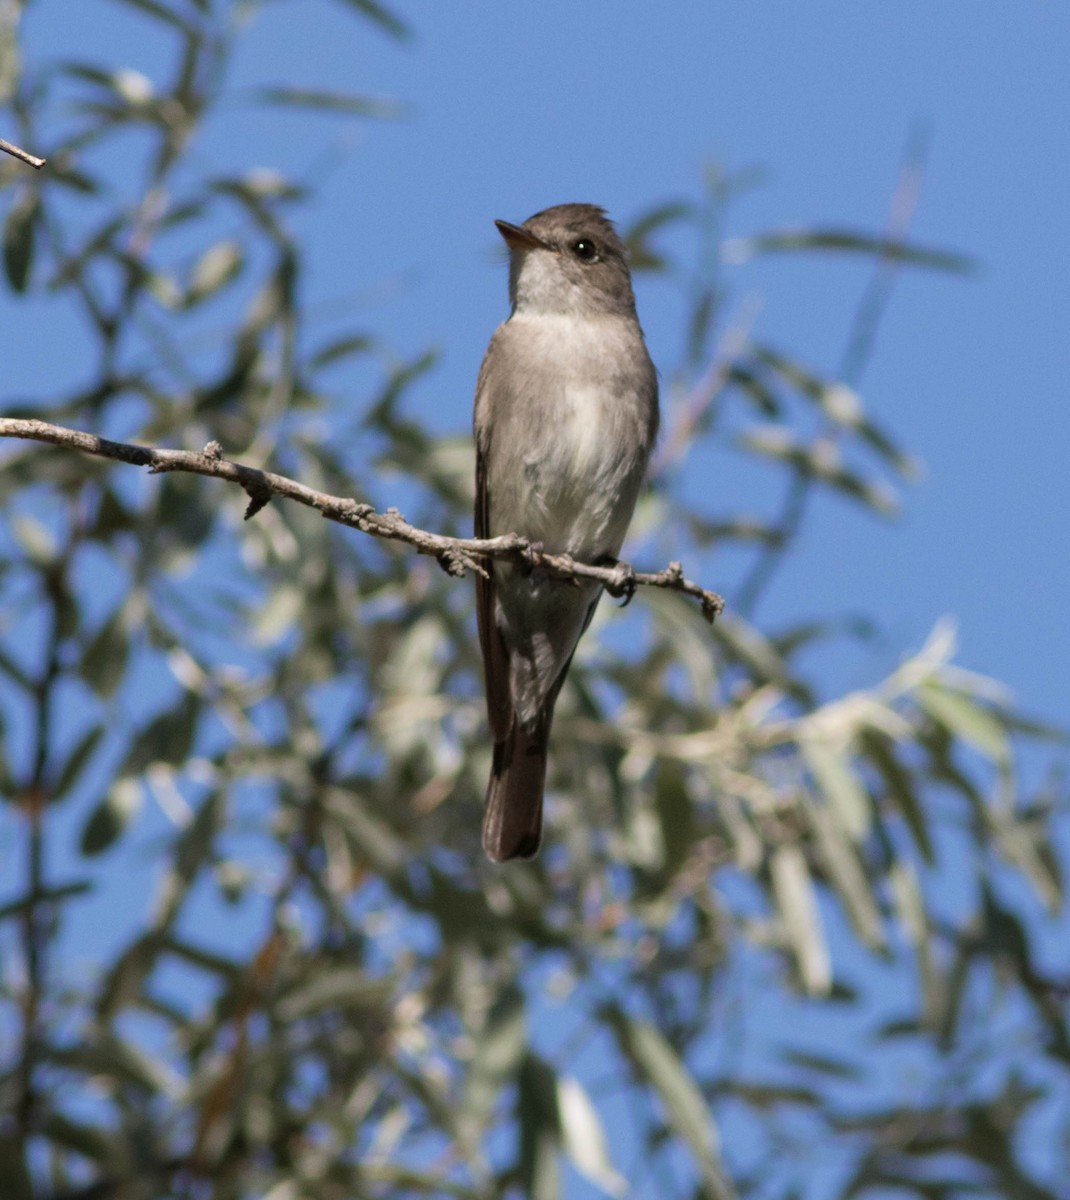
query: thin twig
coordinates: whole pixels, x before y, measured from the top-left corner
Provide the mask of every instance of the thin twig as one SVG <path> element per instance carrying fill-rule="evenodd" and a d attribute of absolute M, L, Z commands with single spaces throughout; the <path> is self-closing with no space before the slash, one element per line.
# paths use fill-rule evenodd
<path fill-rule="evenodd" d="M 20 147 L 0 137 L 0 151 L 5 152 L 39 171 L 45 165 L 46 159 L 31 154 Z"/>
<path fill-rule="evenodd" d="M 317 510 L 328 519 L 379 538 L 405 543 L 436 559 L 450 575 L 462 576 L 469 570 L 485 575 L 485 560 L 507 560 L 543 570 L 552 577 L 569 580 L 589 579 L 601 583 L 611 595 L 629 600 L 639 585 L 677 591 L 698 600 L 704 617 L 711 623 L 724 608 L 723 598 L 684 577 L 681 564 L 675 561 L 659 572 L 637 572 L 625 563 L 603 566 L 577 562 L 568 555 L 547 553 L 538 545 L 514 533 L 488 539 L 447 537 L 414 527 L 393 507 L 382 514 L 370 505 L 315 490 L 289 478 L 225 459 L 218 443 L 212 442 L 201 452 L 153 448 L 109 440 L 88 433 L 33 419 L 0 418 L 0 436 L 34 440 L 148 468 L 152 473 L 183 472 L 215 477 L 240 485 L 250 498 L 246 520 L 276 496 L 287 498 Z"/>
<path fill-rule="evenodd" d="M 656 453 L 650 467 L 651 475 L 656 477 L 685 456 L 694 443 L 696 431 L 729 381 L 732 370 L 746 347 L 761 307 L 760 299 L 754 294 L 745 297 L 735 320 L 725 333 L 717 353 L 707 370 L 683 398 L 675 424 Z"/>

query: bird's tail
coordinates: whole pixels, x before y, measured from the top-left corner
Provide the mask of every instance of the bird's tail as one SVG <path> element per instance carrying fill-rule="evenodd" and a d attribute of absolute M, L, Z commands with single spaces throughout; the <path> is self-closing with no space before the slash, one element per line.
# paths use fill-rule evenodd
<path fill-rule="evenodd" d="M 549 723 L 548 713 L 532 733 L 527 733 L 515 718 L 507 738 L 495 744 L 491 774 L 486 795 L 482 836 L 484 850 L 491 860 L 500 862 L 515 858 L 531 858 L 537 853 L 541 839 L 544 785 L 546 776 Z"/>

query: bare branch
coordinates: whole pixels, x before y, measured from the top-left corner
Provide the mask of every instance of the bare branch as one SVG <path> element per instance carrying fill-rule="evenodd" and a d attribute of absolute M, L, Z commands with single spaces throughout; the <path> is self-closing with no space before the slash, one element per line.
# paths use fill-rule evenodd
<path fill-rule="evenodd" d="M 410 525 L 395 508 L 380 514 L 370 505 L 320 492 L 289 478 L 227 460 L 216 442 L 209 443 L 203 452 L 151 448 L 117 441 L 34 419 L 0 418 L 0 437 L 28 439 L 82 451 L 95 456 L 149 468 L 152 473 L 177 471 L 221 478 L 241 486 L 250 498 L 246 519 L 256 514 L 274 495 L 287 498 L 317 510 L 328 519 L 382 539 L 404 543 L 436 559 L 449 574 L 462 577 L 469 570 L 485 575 L 484 560 L 506 560 L 538 567 L 554 577 L 568 580 L 589 579 L 601 583 L 611 595 L 630 600 L 638 585 L 674 590 L 696 599 L 710 624 L 724 608 L 723 598 L 684 577 L 681 564 L 675 561 L 659 572 L 637 572 L 624 562 L 608 566 L 577 562 L 567 555 L 550 554 L 527 539 L 512 533 L 491 539 L 457 538 L 435 534 Z"/>
<path fill-rule="evenodd" d="M 45 165 L 46 159 L 31 154 L 20 147 L 0 137 L 0 150 L 8 154 L 38 170 Z"/>

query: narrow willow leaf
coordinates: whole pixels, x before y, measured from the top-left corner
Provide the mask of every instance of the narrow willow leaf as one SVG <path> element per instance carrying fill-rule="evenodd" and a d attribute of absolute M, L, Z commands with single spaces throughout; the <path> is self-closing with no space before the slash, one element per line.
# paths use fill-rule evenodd
<path fill-rule="evenodd" d="M 476 1038 L 474 1053 L 465 1078 L 459 1113 L 462 1124 L 472 1145 L 478 1145 L 491 1119 L 495 1105 L 507 1082 L 516 1077 L 527 1048 L 527 1036 L 523 996 L 517 988 L 508 986 L 498 998 L 485 1025 Z"/>
<path fill-rule="evenodd" d="M 177 1079 L 162 1061 L 135 1044 L 106 1032 L 101 1032 L 90 1040 L 76 1042 L 53 1050 L 51 1056 L 57 1065 L 67 1068 L 79 1068 L 93 1075 L 130 1084 L 147 1093 L 159 1092 L 165 1095 L 175 1095 L 178 1089 Z"/>
<path fill-rule="evenodd" d="M 730 658 L 745 665 L 761 683 L 775 683 L 787 691 L 794 691 L 794 682 L 791 678 L 788 666 L 771 641 L 752 625 L 729 613 L 718 619 L 714 627 L 714 638 L 721 644 Z"/>
<path fill-rule="evenodd" d="M 654 232 L 669 224 L 690 218 L 694 212 L 694 206 L 685 202 L 670 202 L 655 208 L 642 216 L 628 228 L 623 239 L 627 247 L 631 271 L 665 271 L 668 266 L 667 260 L 650 246 L 649 239 Z"/>
<path fill-rule="evenodd" d="M 198 32 L 185 18 L 172 8 L 158 0 L 117 0 L 141 11 L 153 19 L 170 25 L 192 36 L 198 36 Z"/>
<path fill-rule="evenodd" d="M 877 770 L 886 788 L 886 796 L 900 813 L 925 861 L 931 865 L 936 861 L 922 796 L 919 793 L 920 782 L 913 777 L 900 762 L 895 753 L 892 743 L 884 735 L 873 729 L 865 729 L 861 735 L 861 745 L 865 755 Z"/>
<path fill-rule="evenodd" d="M 800 739 L 799 748 L 819 790 L 827 799 L 832 810 L 853 841 L 860 844 L 870 832 L 872 825 L 872 801 L 852 768 L 846 749 L 840 752 L 827 741 L 817 737 L 807 736 Z"/>
<path fill-rule="evenodd" d="M 518 1076 L 517 1118 L 519 1129 L 519 1166 L 524 1196 L 530 1200 L 560 1200 L 560 1183 L 557 1159 L 560 1147 L 560 1126 L 557 1102 L 557 1079 L 552 1067 L 530 1051 L 524 1058 Z"/>
<path fill-rule="evenodd" d="M 0 1128 L 0 1178 L 3 1182 L 5 1200 L 33 1200 L 39 1194 L 32 1181 L 25 1151 L 24 1139 L 13 1130 L 9 1133 Z"/>
<path fill-rule="evenodd" d="M 1016 865 L 1030 882 L 1047 909 L 1053 916 L 1062 906 L 1062 891 L 1057 871 L 1053 871 L 1050 859 L 1039 852 L 1038 837 L 1044 839 L 1047 835 L 1031 823 L 1025 823 L 1015 816 L 1006 816 L 1001 812 L 995 817 L 993 830 L 997 845 L 1007 861 Z"/>
<path fill-rule="evenodd" d="M 155 89 L 150 79 L 140 72 L 127 68 L 114 71 L 105 71 L 86 63 L 71 62 L 64 65 L 64 73 L 102 87 L 113 93 L 128 105 L 138 107 L 149 103 L 155 97 Z"/>
<path fill-rule="evenodd" d="M 313 978 L 279 997 L 276 1012 L 283 1022 L 298 1020 L 326 1010 L 365 1013 L 386 1010 L 395 985 L 392 979 L 371 976 L 363 969 L 353 966 L 323 970 Z"/>
<path fill-rule="evenodd" d="M 244 263 L 244 256 L 241 244 L 233 240 L 224 240 L 206 250 L 192 269 L 185 298 L 186 307 L 191 307 L 215 294 L 238 276 Z"/>
<path fill-rule="evenodd" d="M 112 845 L 121 834 L 140 806 L 142 799 L 142 789 L 135 779 L 121 777 L 91 814 L 83 829 L 80 848 L 83 855 L 92 856 L 101 853 Z"/>
<path fill-rule="evenodd" d="M 880 515 L 891 516 L 899 511 L 899 499 L 884 483 L 867 479 L 841 464 L 839 448 L 826 438 L 810 443 L 800 441 L 789 428 L 778 425 L 768 425 L 745 431 L 734 439 L 742 448 L 759 455 L 790 464 L 807 477 L 812 478 L 860 502 Z"/>
<path fill-rule="evenodd" d="M 97 725 L 90 728 L 77 743 L 66 760 L 57 780 L 53 792 L 54 799 L 62 799 L 65 795 L 77 782 L 83 769 L 99 743 L 105 731 L 103 725 Z"/>
<path fill-rule="evenodd" d="M 770 860 L 770 871 L 774 895 L 804 988 L 810 995 L 827 995 L 831 986 L 831 966 L 828 948 L 820 913 L 809 872 L 803 854 L 794 844 L 780 844 L 773 849 Z"/>
<path fill-rule="evenodd" d="M 267 88 L 259 91 L 256 96 L 262 103 L 381 118 L 395 118 L 402 114 L 401 106 L 391 101 L 353 94 L 313 89 L 291 88 Z"/>
<path fill-rule="evenodd" d="M 39 206 L 38 193 L 27 189 L 9 209 L 3 232 L 3 256 L 6 278 L 12 290 L 20 293 L 25 291 L 29 282 L 35 244 L 35 229 Z"/>
<path fill-rule="evenodd" d="M 179 766 L 185 763 L 191 750 L 201 709 L 201 700 L 193 692 L 183 691 L 177 702 L 156 717 L 137 735 L 121 769 L 123 774 L 134 776 L 156 762 Z"/>
<path fill-rule="evenodd" d="M 41 522 L 26 514 L 16 514 L 11 520 L 11 528 L 21 548 L 36 567 L 49 567 L 57 555 L 57 548 L 54 536 Z"/>
<path fill-rule="evenodd" d="M 892 898 L 901 926 L 914 947 L 919 948 L 926 942 L 930 932 L 920 885 L 912 864 L 901 859 L 892 863 L 888 873 Z"/>
<path fill-rule="evenodd" d="M 53 1108 L 43 1116 L 40 1122 L 40 1134 L 58 1145 L 74 1152 L 96 1165 L 104 1172 L 118 1168 L 124 1163 L 124 1147 L 120 1135 L 104 1127 L 99 1123 L 78 1122 Z"/>
<path fill-rule="evenodd" d="M 728 375 L 729 382 L 740 389 L 743 393 L 766 418 L 778 418 L 784 410 L 781 402 L 772 388 L 751 366 L 743 362 L 736 362 L 729 368 Z"/>
<path fill-rule="evenodd" d="M 975 268 L 975 261 L 968 256 L 955 252 L 924 247 L 897 240 L 863 234 L 854 231 L 833 229 L 784 229 L 755 237 L 734 239 L 725 244 L 722 252 L 728 261 L 737 263 L 760 254 L 799 251 L 832 251 L 858 253 L 928 268 L 959 273 L 971 273 Z"/>
<path fill-rule="evenodd" d="M 399 40 L 407 40 L 411 35 L 411 31 L 408 25 L 392 11 L 375 0 L 341 0 L 368 18 L 387 33 Z"/>
<path fill-rule="evenodd" d="M 108 618 L 90 640 L 82 656 L 81 671 L 82 677 L 98 695 L 106 698 L 112 696 L 124 676 L 130 649 L 130 640 L 127 632 L 123 609 L 119 609 Z"/>
<path fill-rule="evenodd" d="M 313 369 L 319 369 L 342 359 L 365 353 L 374 348 L 376 341 L 371 335 L 347 335 L 328 342 L 313 354 L 308 361 L 308 366 Z"/>
<path fill-rule="evenodd" d="M 847 836 L 841 822 L 834 819 L 823 802 L 805 790 L 800 795 L 800 800 L 814 835 L 821 866 L 841 900 L 855 930 L 870 948 L 883 948 L 885 941 L 878 904 L 871 885 L 859 859 L 857 848 Z"/>
<path fill-rule="evenodd" d="M 614 1004 L 603 1010 L 622 1050 L 640 1077 L 653 1087 L 663 1104 L 670 1126 L 692 1150 L 711 1195 L 728 1198 L 733 1194 L 724 1179 L 719 1160 L 719 1148 L 711 1115 L 698 1085 L 673 1048 L 656 1027 L 648 1022 L 634 1019 Z"/>
<path fill-rule="evenodd" d="M 865 1074 L 857 1065 L 843 1058 L 833 1057 L 829 1055 L 788 1048 L 781 1053 L 786 1061 L 804 1070 L 816 1072 L 830 1078 L 842 1080 L 858 1080 Z"/>
<path fill-rule="evenodd" d="M 352 841 L 361 858 L 366 860 L 386 878 L 392 878 L 403 872 L 409 861 L 410 854 L 406 842 L 381 818 L 360 801 L 358 782 L 350 789 L 331 789 L 327 794 L 326 803 L 331 814 Z"/>
<path fill-rule="evenodd" d="M 557 1098 L 562 1137 L 565 1151 L 579 1171 L 607 1194 L 616 1197 L 624 1196 L 628 1189 L 627 1181 L 615 1170 L 610 1159 L 605 1132 L 598 1114 L 587 1093 L 579 1082 L 571 1077 L 565 1076 L 558 1079 Z"/>
<path fill-rule="evenodd" d="M 967 693 L 951 689 L 934 682 L 927 682 L 917 692 L 918 701 L 927 714 L 936 722 L 975 747 L 996 763 L 1009 763 L 1011 755 L 1009 734 L 1006 728 L 995 714 Z"/>
<path fill-rule="evenodd" d="M 854 390 L 840 381 L 823 377 L 794 360 L 768 346 L 754 345 L 749 350 L 762 365 L 787 382 L 801 394 L 814 402 L 830 421 L 839 426 L 854 432 L 905 478 L 916 478 L 918 471 L 917 461 L 902 452 L 887 435 L 866 416 L 861 399 Z"/>

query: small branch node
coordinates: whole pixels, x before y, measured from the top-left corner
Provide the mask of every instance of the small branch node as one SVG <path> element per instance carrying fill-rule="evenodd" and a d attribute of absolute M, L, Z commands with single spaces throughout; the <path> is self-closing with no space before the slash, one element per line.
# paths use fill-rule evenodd
<path fill-rule="evenodd" d="M 223 458 L 223 449 L 220 443 L 215 440 L 211 440 L 204 448 L 203 455 L 211 461 L 221 461 Z"/>

